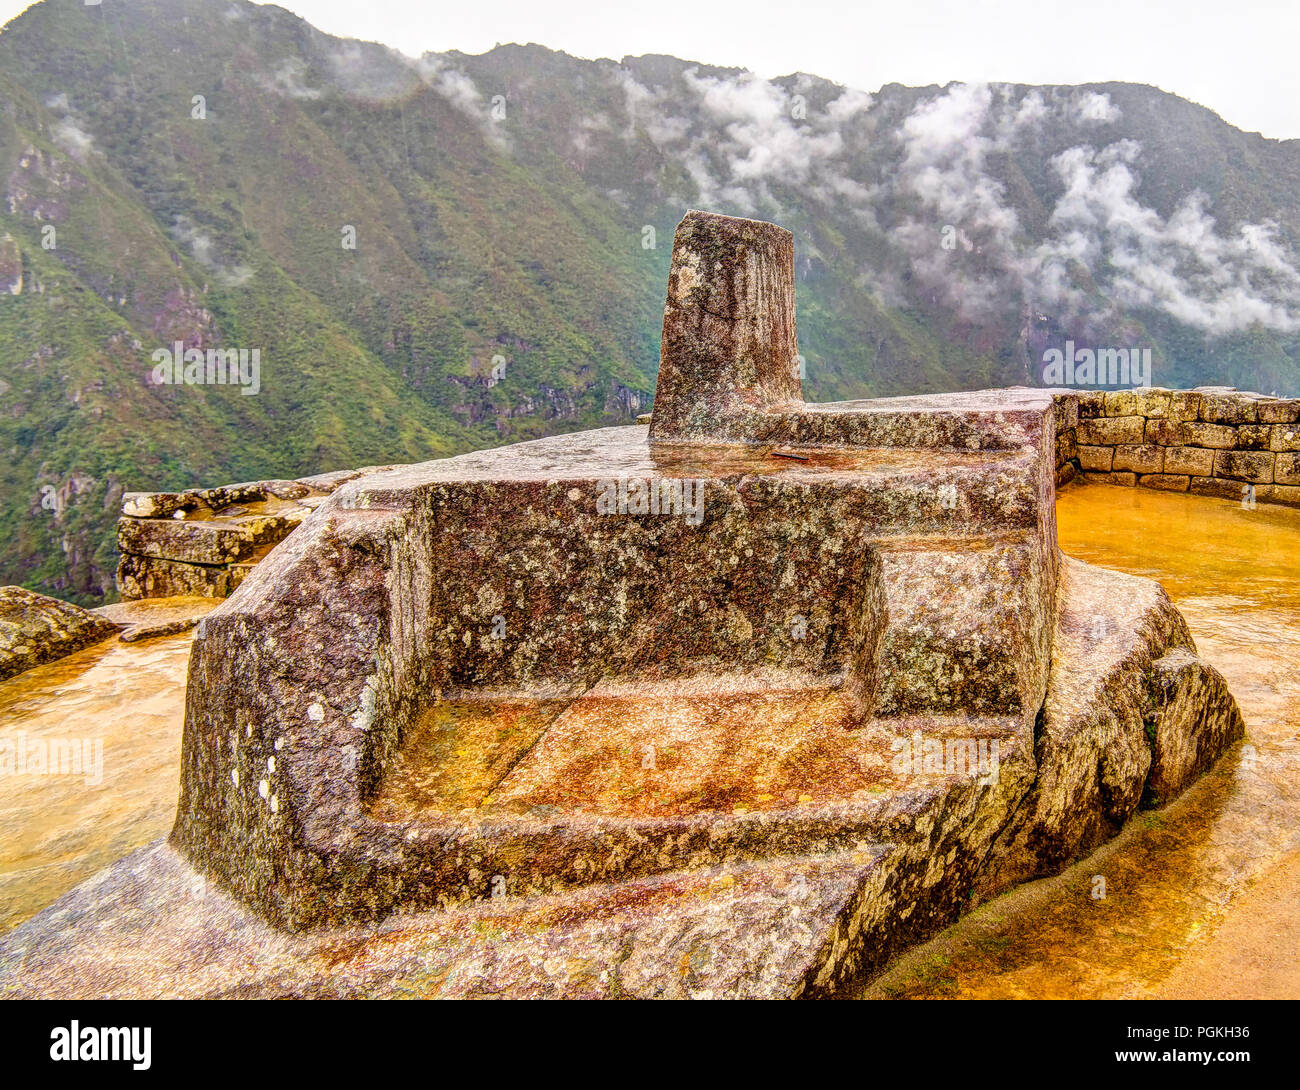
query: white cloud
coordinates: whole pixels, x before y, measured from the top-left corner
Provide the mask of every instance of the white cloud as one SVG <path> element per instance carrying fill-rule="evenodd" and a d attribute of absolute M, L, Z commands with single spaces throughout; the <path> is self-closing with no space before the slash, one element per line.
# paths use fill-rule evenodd
<path fill-rule="evenodd" d="M 56 144 L 78 162 L 85 162 L 89 154 L 95 148 L 92 136 L 83 130 L 72 117 L 66 117 L 51 129 L 51 137 Z"/>

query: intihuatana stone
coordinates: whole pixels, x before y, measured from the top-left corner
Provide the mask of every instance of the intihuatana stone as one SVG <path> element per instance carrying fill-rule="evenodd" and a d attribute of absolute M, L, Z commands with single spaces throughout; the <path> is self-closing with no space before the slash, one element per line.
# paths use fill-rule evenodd
<path fill-rule="evenodd" d="M 34 666 L 50 662 L 82 649 L 115 633 L 118 626 L 106 619 L 78 606 L 11 585 L 0 587 L 0 679 L 11 677 Z"/>
<path fill-rule="evenodd" d="M 0 940 L 0 994 L 636 997 L 841 995 L 905 948 L 951 923 L 979 894 L 1061 868 L 1115 832 L 1139 805 L 1156 767 L 1164 792 L 1177 792 L 1235 737 L 1232 699 L 1200 664 L 1181 618 L 1155 583 L 1065 560 L 1056 547 L 1057 432 L 1070 413 L 1052 391 L 1022 389 L 826 404 L 802 401 L 795 336 L 792 236 L 770 224 L 690 212 L 675 236 L 656 401 L 650 424 L 571 434 L 369 474 L 339 485 L 197 626 L 189 669 L 178 816 L 169 842 L 134 856 Z M 1143 417 L 1089 417 L 1078 410 L 1079 448 L 1143 444 Z M 243 545 L 216 534 L 206 555 L 230 559 Z M 180 955 L 193 946 L 206 952 L 201 976 Z M 130 540 L 138 549 L 167 535 L 142 528 Z"/>
<path fill-rule="evenodd" d="M 689 211 L 676 230 L 664 317 L 660 365 L 651 432 L 656 441 L 677 441 L 763 438 L 741 423 L 754 420 L 753 410 L 802 403 L 801 377 L 795 326 L 793 235 L 774 224 Z"/>

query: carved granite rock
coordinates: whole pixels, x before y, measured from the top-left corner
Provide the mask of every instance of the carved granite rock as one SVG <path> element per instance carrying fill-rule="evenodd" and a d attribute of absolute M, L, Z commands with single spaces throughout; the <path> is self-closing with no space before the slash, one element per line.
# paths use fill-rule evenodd
<path fill-rule="evenodd" d="M 821 996 L 839 994 L 952 921 L 980 895 L 1062 867 L 1113 833 L 1147 797 L 1173 797 L 1240 733 L 1240 718 L 1219 677 L 1197 660 L 1185 624 L 1156 584 L 1064 560 L 1055 546 L 1056 432 L 1080 418 L 1049 391 L 1011 390 L 815 405 L 802 402 L 797 372 L 791 236 L 771 225 L 692 211 L 678 229 L 665 316 L 659 391 L 650 425 L 602 429 L 369 474 L 338 487 L 197 628 L 189 673 L 178 818 L 170 840 L 122 863 L 0 941 L 0 993 L 15 995 Z"/>

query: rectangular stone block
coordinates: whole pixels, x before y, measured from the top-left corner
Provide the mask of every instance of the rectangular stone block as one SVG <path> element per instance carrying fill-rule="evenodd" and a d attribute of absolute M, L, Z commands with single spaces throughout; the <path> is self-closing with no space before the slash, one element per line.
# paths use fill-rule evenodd
<path fill-rule="evenodd" d="M 1190 441 L 1190 435 L 1184 423 L 1161 419 L 1155 419 L 1146 421 L 1144 432 L 1144 439 L 1147 444 L 1155 444 L 1163 446 L 1186 446 Z"/>
<path fill-rule="evenodd" d="M 1190 480 L 1189 476 L 1166 474 L 1146 474 L 1139 477 L 1138 482 L 1139 486 L 1154 489 L 1178 492 L 1188 492 Z"/>
<path fill-rule="evenodd" d="M 1246 424 L 1238 427 L 1238 449 L 1252 451 L 1266 451 L 1270 449 L 1270 426 L 1258 424 Z"/>
<path fill-rule="evenodd" d="M 233 590 L 229 571 L 225 568 L 177 562 L 170 560 L 127 554 L 120 556 L 116 576 L 119 593 L 124 600 L 179 596 L 225 597 Z"/>
<path fill-rule="evenodd" d="M 1136 474 L 1129 472 L 1114 472 L 1106 473 L 1086 472 L 1084 475 L 1085 479 L 1091 482 L 1132 487 L 1136 485 Z"/>
<path fill-rule="evenodd" d="M 1116 391 L 1106 391 L 1104 395 L 1104 416 L 1109 417 L 1121 417 L 1139 415 L 1136 392 L 1132 390 L 1118 390 Z"/>
<path fill-rule="evenodd" d="M 1172 447 L 1166 447 L 1164 469 L 1166 473 L 1208 477 L 1213 475 L 1213 470 L 1215 453 L 1211 450 L 1192 447 Z"/>
<path fill-rule="evenodd" d="M 1176 422 L 1186 422 L 1198 420 L 1200 415 L 1202 395 L 1191 391 L 1172 391 L 1171 396 L 1169 419 Z"/>
<path fill-rule="evenodd" d="M 198 519 L 190 520 L 121 518 L 118 523 L 118 548 L 122 554 L 134 554 L 188 563 L 220 566 L 252 557 L 261 546 L 277 543 L 289 534 L 308 512 L 304 508 L 279 514 L 226 519 Z"/>
<path fill-rule="evenodd" d="M 1108 473 L 1112 470 L 1114 452 L 1115 448 L 1104 446 L 1087 446 L 1081 445 L 1077 448 L 1081 468 L 1085 471 Z"/>
<path fill-rule="evenodd" d="M 1080 421 L 1087 419 L 1093 419 L 1104 416 L 1105 391 L 1083 391 L 1078 394 L 1078 417 Z"/>
<path fill-rule="evenodd" d="M 1164 448 L 1155 444 L 1147 445 L 1121 445 L 1114 448 L 1114 457 L 1112 467 L 1113 471 L 1131 471 L 1141 474 L 1158 474 L 1164 471 Z"/>
<path fill-rule="evenodd" d="M 1275 484 L 1272 488 L 1273 494 L 1271 502 L 1292 506 L 1300 507 L 1300 486 Z"/>
<path fill-rule="evenodd" d="M 1237 393 L 1203 394 L 1199 419 L 1206 423 L 1217 424 L 1233 424 L 1254 423 L 1257 419 L 1255 401 L 1250 397 Z"/>
<path fill-rule="evenodd" d="M 1249 486 L 1243 482 L 1210 477 L 1191 477 L 1189 485 L 1190 494 L 1237 500 L 1241 499 Z"/>
<path fill-rule="evenodd" d="M 1295 423 L 1300 421 L 1300 400 L 1262 400 L 1256 403 L 1257 416 L 1260 423 L 1275 424 Z"/>
<path fill-rule="evenodd" d="M 1274 475 L 1274 480 L 1278 485 L 1293 486 L 1300 486 L 1300 453 L 1278 453 L 1275 458 Z"/>
<path fill-rule="evenodd" d="M 1276 424 L 1271 427 L 1269 449 L 1275 452 L 1282 451 L 1300 451 L 1300 424 L 1295 425 L 1287 424 Z"/>
<path fill-rule="evenodd" d="M 1139 389 L 1134 391 L 1135 399 L 1135 414 L 1143 416 L 1149 419 L 1162 419 L 1170 417 L 1171 411 L 1172 392 L 1166 389 L 1153 387 L 1148 389 Z"/>
<path fill-rule="evenodd" d="M 1073 428 L 1058 434 L 1057 439 L 1057 458 L 1058 464 L 1074 460 L 1078 457 L 1078 447 L 1076 439 L 1076 432 Z"/>
<path fill-rule="evenodd" d="M 1219 451 L 1215 457 L 1215 476 L 1254 483 L 1271 483 L 1273 479 L 1275 454 L 1268 452 Z"/>
<path fill-rule="evenodd" d="M 1080 444 L 1116 446 L 1121 444 L 1139 445 L 1143 442 L 1146 422 L 1144 418 L 1137 416 L 1107 417 L 1080 421 L 1077 431 L 1077 437 Z"/>
<path fill-rule="evenodd" d="M 1180 426 L 1186 430 L 1187 442 L 1183 444 L 1218 450 L 1230 450 L 1236 447 L 1238 440 L 1237 429 L 1229 426 L 1209 423 L 1189 422 Z"/>

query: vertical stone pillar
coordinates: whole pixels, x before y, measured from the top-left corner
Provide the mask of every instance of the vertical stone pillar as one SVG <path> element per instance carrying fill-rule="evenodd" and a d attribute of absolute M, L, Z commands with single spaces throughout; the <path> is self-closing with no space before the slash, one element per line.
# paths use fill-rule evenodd
<path fill-rule="evenodd" d="M 794 407 L 802 402 L 795 322 L 793 235 L 773 224 L 692 210 L 680 221 L 675 234 L 661 342 L 661 356 L 650 434 L 651 442 L 761 441 L 766 410 Z"/>

